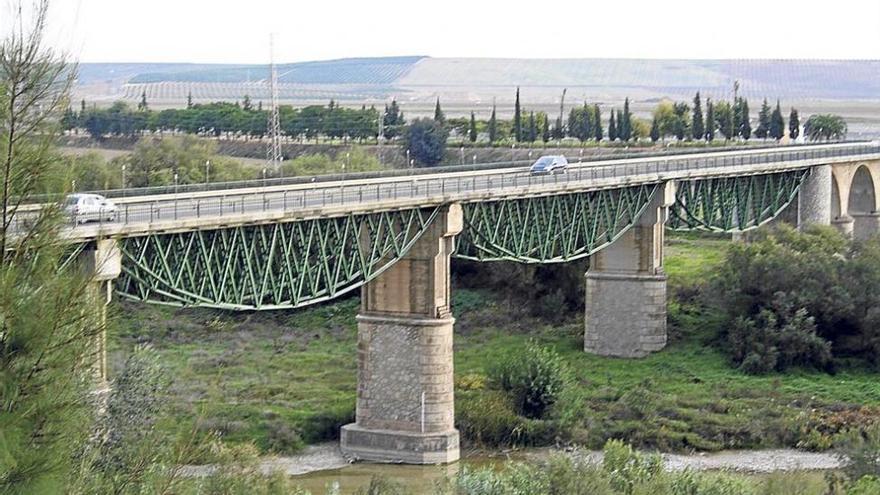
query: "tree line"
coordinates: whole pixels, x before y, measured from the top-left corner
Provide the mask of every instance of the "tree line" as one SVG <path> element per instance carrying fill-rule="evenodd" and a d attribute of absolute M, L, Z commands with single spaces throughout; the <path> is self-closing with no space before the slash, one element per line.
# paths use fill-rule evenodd
<path fill-rule="evenodd" d="M 474 111 L 469 117 L 447 118 L 437 98 L 433 119 L 451 135 L 460 137 L 463 142 L 496 144 L 546 142 L 568 138 L 582 142 L 595 141 L 627 142 L 643 140 L 713 141 L 717 139 L 782 139 L 786 133 L 794 140 L 800 135 L 801 123 L 797 109 L 791 107 L 787 124 L 778 99 L 773 109 L 764 98 L 753 130 L 748 99 L 736 97 L 733 102 L 702 99 L 698 91 L 691 102 L 662 101 L 654 109 L 650 120 L 636 118 L 630 109 L 630 99 L 626 98 L 621 109 L 610 108 L 606 120 L 599 104 L 586 102 L 571 108 L 565 120 L 561 109 L 552 126 L 550 115 L 542 111 L 531 111 L 524 108 L 517 88 L 513 119 L 499 119 L 494 103 L 488 120 L 477 119 Z M 88 107 L 84 99 L 78 111 L 68 107 L 61 118 L 63 130 L 77 132 L 82 129 L 95 139 L 103 139 L 108 136 L 135 136 L 154 133 L 177 132 L 217 137 L 262 138 L 267 134 L 268 111 L 247 96 L 240 102 L 187 103 L 186 108 L 157 111 L 150 109 L 145 93 L 135 108 L 119 101 L 107 108 Z M 311 140 L 326 138 L 357 142 L 376 140 L 380 135 L 387 140 L 398 140 L 404 137 L 408 123 L 398 102 L 394 99 L 380 112 L 376 107 L 346 108 L 331 100 L 328 105 L 314 105 L 298 108 L 285 105 L 279 107 L 282 134 L 290 139 Z M 842 139 L 847 133 L 846 123 L 839 115 L 812 115 L 804 125 L 805 138 L 811 140 Z"/>

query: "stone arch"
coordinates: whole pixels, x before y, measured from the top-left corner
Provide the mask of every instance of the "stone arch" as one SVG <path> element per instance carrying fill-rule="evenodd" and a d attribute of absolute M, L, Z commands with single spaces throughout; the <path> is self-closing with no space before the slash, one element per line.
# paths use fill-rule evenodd
<path fill-rule="evenodd" d="M 850 216 L 871 213 L 877 210 L 877 202 L 874 178 L 866 165 L 859 165 L 852 177 L 849 189 L 848 206 L 847 212 Z"/>
<path fill-rule="evenodd" d="M 836 220 L 844 219 L 848 218 L 850 190 L 854 168 L 850 166 L 834 166 L 832 169 L 832 224 Z"/>
<path fill-rule="evenodd" d="M 869 164 L 860 164 L 853 166 L 854 171 L 849 189 L 848 209 L 849 216 L 853 219 L 853 238 L 858 239 L 865 239 L 876 235 L 880 229 L 880 213 L 878 213 L 878 196 L 877 192 L 878 178 L 878 168 L 876 163 Z"/>

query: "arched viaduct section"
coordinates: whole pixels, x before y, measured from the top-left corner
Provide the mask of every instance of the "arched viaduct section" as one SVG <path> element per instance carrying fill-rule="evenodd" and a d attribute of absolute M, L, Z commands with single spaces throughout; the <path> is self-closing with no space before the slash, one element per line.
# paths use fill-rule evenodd
<path fill-rule="evenodd" d="M 880 196 L 878 196 L 878 186 L 880 186 L 880 161 L 875 160 L 848 164 L 837 164 L 830 166 L 832 179 L 832 194 L 830 200 L 831 223 L 843 233 L 856 239 L 866 239 L 880 232 Z"/>

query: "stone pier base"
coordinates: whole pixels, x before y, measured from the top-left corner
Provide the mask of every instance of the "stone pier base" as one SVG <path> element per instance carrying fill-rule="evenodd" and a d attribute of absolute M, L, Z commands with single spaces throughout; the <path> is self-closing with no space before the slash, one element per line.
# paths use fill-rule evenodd
<path fill-rule="evenodd" d="M 852 238 L 854 231 L 854 218 L 848 215 L 846 215 L 833 219 L 830 224 L 835 227 L 840 233 L 847 237 Z"/>
<path fill-rule="evenodd" d="M 871 213 L 856 213 L 852 214 L 853 220 L 853 237 L 857 240 L 865 240 L 880 234 L 880 212 L 873 212 Z"/>
<path fill-rule="evenodd" d="M 453 462 L 459 459 L 459 433 L 454 427 L 453 369 L 453 318 L 405 318 L 366 314 L 358 316 L 358 387 L 356 423 L 343 426 L 341 433 L 341 448 L 344 454 L 363 460 L 417 464 L 432 464 Z"/>
<path fill-rule="evenodd" d="M 798 225 L 801 230 L 810 225 L 827 225 L 831 224 L 832 182 L 832 169 L 830 165 L 821 165 L 812 167 L 809 174 L 805 179 L 798 192 Z"/>
<path fill-rule="evenodd" d="M 667 339 L 666 326 L 666 275 L 629 274 L 619 273 L 586 272 L 586 321 L 584 337 L 584 351 L 600 355 L 633 358 L 643 357 L 665 347 Z"/>

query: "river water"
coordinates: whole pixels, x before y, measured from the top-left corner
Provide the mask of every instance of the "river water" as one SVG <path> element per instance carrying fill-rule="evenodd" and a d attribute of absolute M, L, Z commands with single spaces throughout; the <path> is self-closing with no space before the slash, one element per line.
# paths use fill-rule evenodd
<path fill-rule="evenodd" d="M 327 493 L 350 494 L 369 483 L 372 477 L 381 476 L 406 486 L 411 493 L 432 493 L 437 483 L 454 476 L 464 467 L 502 467 L 505 463 L 515 461 L 539 461 L 558 451 L 550 448 L 536 448 L 498 452 L 474 451 L 463 452 L 462 461 L 442 466 L 422 466 L 391 464 L 359 463 L 350 464 L 341 454 L 336 443 L 327 443 L 308 447 L 301 455 L 267 459 L 260 464 L 264 471 L 282 471 L 292 476 L 300 486 L 315 495 Z M 669 470 L 729 470 L 750 473 L 768 473 L 790 471 L 811 471 L 837 469 L 842 464 L 834 454 L 805 452 L 785 449 L 753 451 L 728 451 L 699 454 L 663 454 L 664 467 Z M 574 451 L 567 454 L 596 463 L 601 462 L 601 452 L 591 451 Z M 212 468 L 208 466 L 189 466 L 184 472 L 191 476 L 206 475 Z"/>

